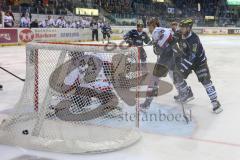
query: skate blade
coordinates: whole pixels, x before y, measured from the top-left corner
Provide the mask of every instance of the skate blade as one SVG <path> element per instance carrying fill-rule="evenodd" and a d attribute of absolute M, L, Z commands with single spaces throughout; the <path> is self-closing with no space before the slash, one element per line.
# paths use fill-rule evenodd
<path fill-rule="evenodd" d="M 178 103 L 182 103 L 185 104 L 195 99 L 195 97 L 192 97 L 186 100 L 187 101 L 182 102 L 179 100 L 174 100 Z"/>
<path fill-rule="evenodd" d="M 139 112 L 143 113 L 147 113 L 149 108 L 139 108 Z"/>
<path fill-rule="evenodd" d="M 224 110 L 220 107 L 214 111 L 211 111 L 216 114 L 219 114 Z"/>

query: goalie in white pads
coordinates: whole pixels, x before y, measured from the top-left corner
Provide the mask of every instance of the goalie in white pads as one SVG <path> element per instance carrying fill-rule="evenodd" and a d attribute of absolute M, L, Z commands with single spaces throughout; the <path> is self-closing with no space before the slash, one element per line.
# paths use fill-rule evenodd
<path fill-rule="evenodd" d="M 106 72 L 110 72 L 111 67 L 111 63 L 106 60 L 107 59 L 102 59 L 101 54 L 99 55 L 92 56 L 88 56 L 83 53 L 75 52 L 77 53 L 71 53 L 72 61 L 73 65 L 78 66 L 73 70 L 66 76 L 64 80 L 64 84 L 68 86 L 76 86 L 76 90 L 75 97 L 73 100 L 79 107 L 80 108 L 85 108 L 90 105 L 91 105 L 91 99 L 93 93 L 100 101 L 102 105 L 108 103 L 106 102 L 110 101 L 113 95 L 112 90 L 113 90 L 113 86 L 112 84 L 106 76 Z M 98 66 L 97 65 L 97 63 L 103 63 Z M 97 68 L 100 66 L 101 66 L 101 68 Z"/>

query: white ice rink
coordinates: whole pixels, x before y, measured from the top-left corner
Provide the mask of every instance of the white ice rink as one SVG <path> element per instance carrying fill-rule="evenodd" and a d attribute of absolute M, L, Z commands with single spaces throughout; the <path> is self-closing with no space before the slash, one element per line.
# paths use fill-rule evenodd
<path fill-rule="evenodd" d="M 73 155 L 42 152 L 15 147 L 0 145 L 0 160 L 11 160 L 22 155 L 29 155 L 41 158 L 48 158 L 54 160 L 96 160 L 98 159 L 109 160 L 177 160 L 181 159 L 188 160 L 240 160 L 240 108 L 239 104 L 240 94 L 240 36 L 200 36 L 201 40 L 205 48 L 213 81 L 218 93 L 219 98 L 224 110 L 221 114 L 217 115 L 211 113 L 211 105 L 205 90 L 197 80 L 196 76 L 192 74 L 187 81 L 192 88 L 195 95 L 195 99 L 186 105 L 188 111 L 192 111 L 193 122 L 188 125 L 182 122 L 178 125 L 167 122 L 157 122 L 162 124 L 141 125 L 142 133 L 142 139 L 136 144 L 128 148 L 111 153 L 88 155 Z M 24 83 L 5 72 L 0 69 L 0 84 L 3 84 L 4 88 L 0 93 L 0 110 L 11 109 L 18 100 Z M 4 47 L 0 48 L 0 66 L 9 70 L 24 78 L 25 74 L 25 46 L 13 46 L 11 47 Z M 159 97 L 155 100 L 156 105 L 151 107 L 167 108 L 171 111 L 171 108 L 180 108 L 180 106 L 174 102 L 173 97 L 176 93 L 174 89 L 173 91 L 163 96 Z M 150 47 L 146 47 L 149 61 L 154 61 L 155 57 Z M 164 78 L 164 80 L 171 82 L 169 78 Z"/>

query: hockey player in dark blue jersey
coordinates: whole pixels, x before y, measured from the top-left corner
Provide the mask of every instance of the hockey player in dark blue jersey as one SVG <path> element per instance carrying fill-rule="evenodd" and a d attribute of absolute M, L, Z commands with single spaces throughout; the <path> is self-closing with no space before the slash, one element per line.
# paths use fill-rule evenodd
<path fill-rule="evenodd" d="M 181 35 L 178 40 L 179 46 L 182 52 L 179 56 L 176 57 L 176 67 L 178 72 L 177 73 L 181 75 L 183 79 L 186 79 L 191 72 L 194 71 L 200 83 L 204 86 L 213 106 L 213 112 L 215 113 L 219 113 L 223 111 L 219 102 L 217 98 L 217 94 L 214 86 L 211 80 L 211 76 L 209 70 L 205 53 L 205 51 L 199 38 L 192 30 L 193 21 L 190 19 L 186 19 L 181 21 L 179 25 L 180 29 Z M 183 96 L 191 96 L 188 91 L 184 92 L 183 91 Z"/>
<path fill-rule="evenodd" d="M 124 35 L 124 37 L 123 37 L 126 43 L 130 46 L 135 46 L 140 47 L 140 59 L 142 64 L 145 64 L 146 62 L 147 55 L 143 47 L 144 43 L 147 44 L 148 44 L 152 41 L 151 40 L 147 34 L 147 33 L 143 31 L 143 26 L 144 26 L 142 22 L 138 22 L 137 25 L 137 29 L 133 29 Z"/>
<path fill-rule="evenodd" d="M 110 39 L 111 37 L 112 31 L 111 27 L 109 23 L 104 23 L 102 27 L 101 26 L 101 30 L 103 35 L 103 44 L 105 41 L 107 37 L 107 42 L 110 43 Z"/>
<path fill-rule="evenodd" d="M 174 96 L 174 99 L 178 102 L 186 103 L 194 99 L 194 97 L 190 86 L 188 86 L 186 82 L 183 78 L 178 76 L 178 73 L 177 75 L 175 71 L 174 73 L 174 68 L 173 70 L 169 70 L 169 75 L 173 81 L 174 85 L 178 92 L 178 95 Z M 171 28 L 174 34 L 173 35 L 173 39 L 174 39 L 172 43 L 172 48 L 175 54 L 174 55 L 178 54 L 182 52 L 177 44 L 177 43 L 181 36 L 181 33 L 179 29 L 178 28 L 178 22 L 174 21 L 172 22 L 171 23 Z M 173 66 L 175 66 L 175 60 L 175 56 L 172 56 L 173 60 L 172 62 L 174 63 Z M 187 94 L 179 94 L 182 93 L 186 93 L 187 91 Z"/>

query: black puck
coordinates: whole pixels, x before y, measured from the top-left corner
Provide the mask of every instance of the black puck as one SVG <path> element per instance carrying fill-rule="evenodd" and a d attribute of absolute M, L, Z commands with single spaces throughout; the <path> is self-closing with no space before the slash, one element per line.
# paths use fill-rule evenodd
<path fill-rule="evenodd" d="M 28 130 L 24 130 L 21 132 L 25 135 L 28 135 L 29 133 L 29 131 Z"/>

